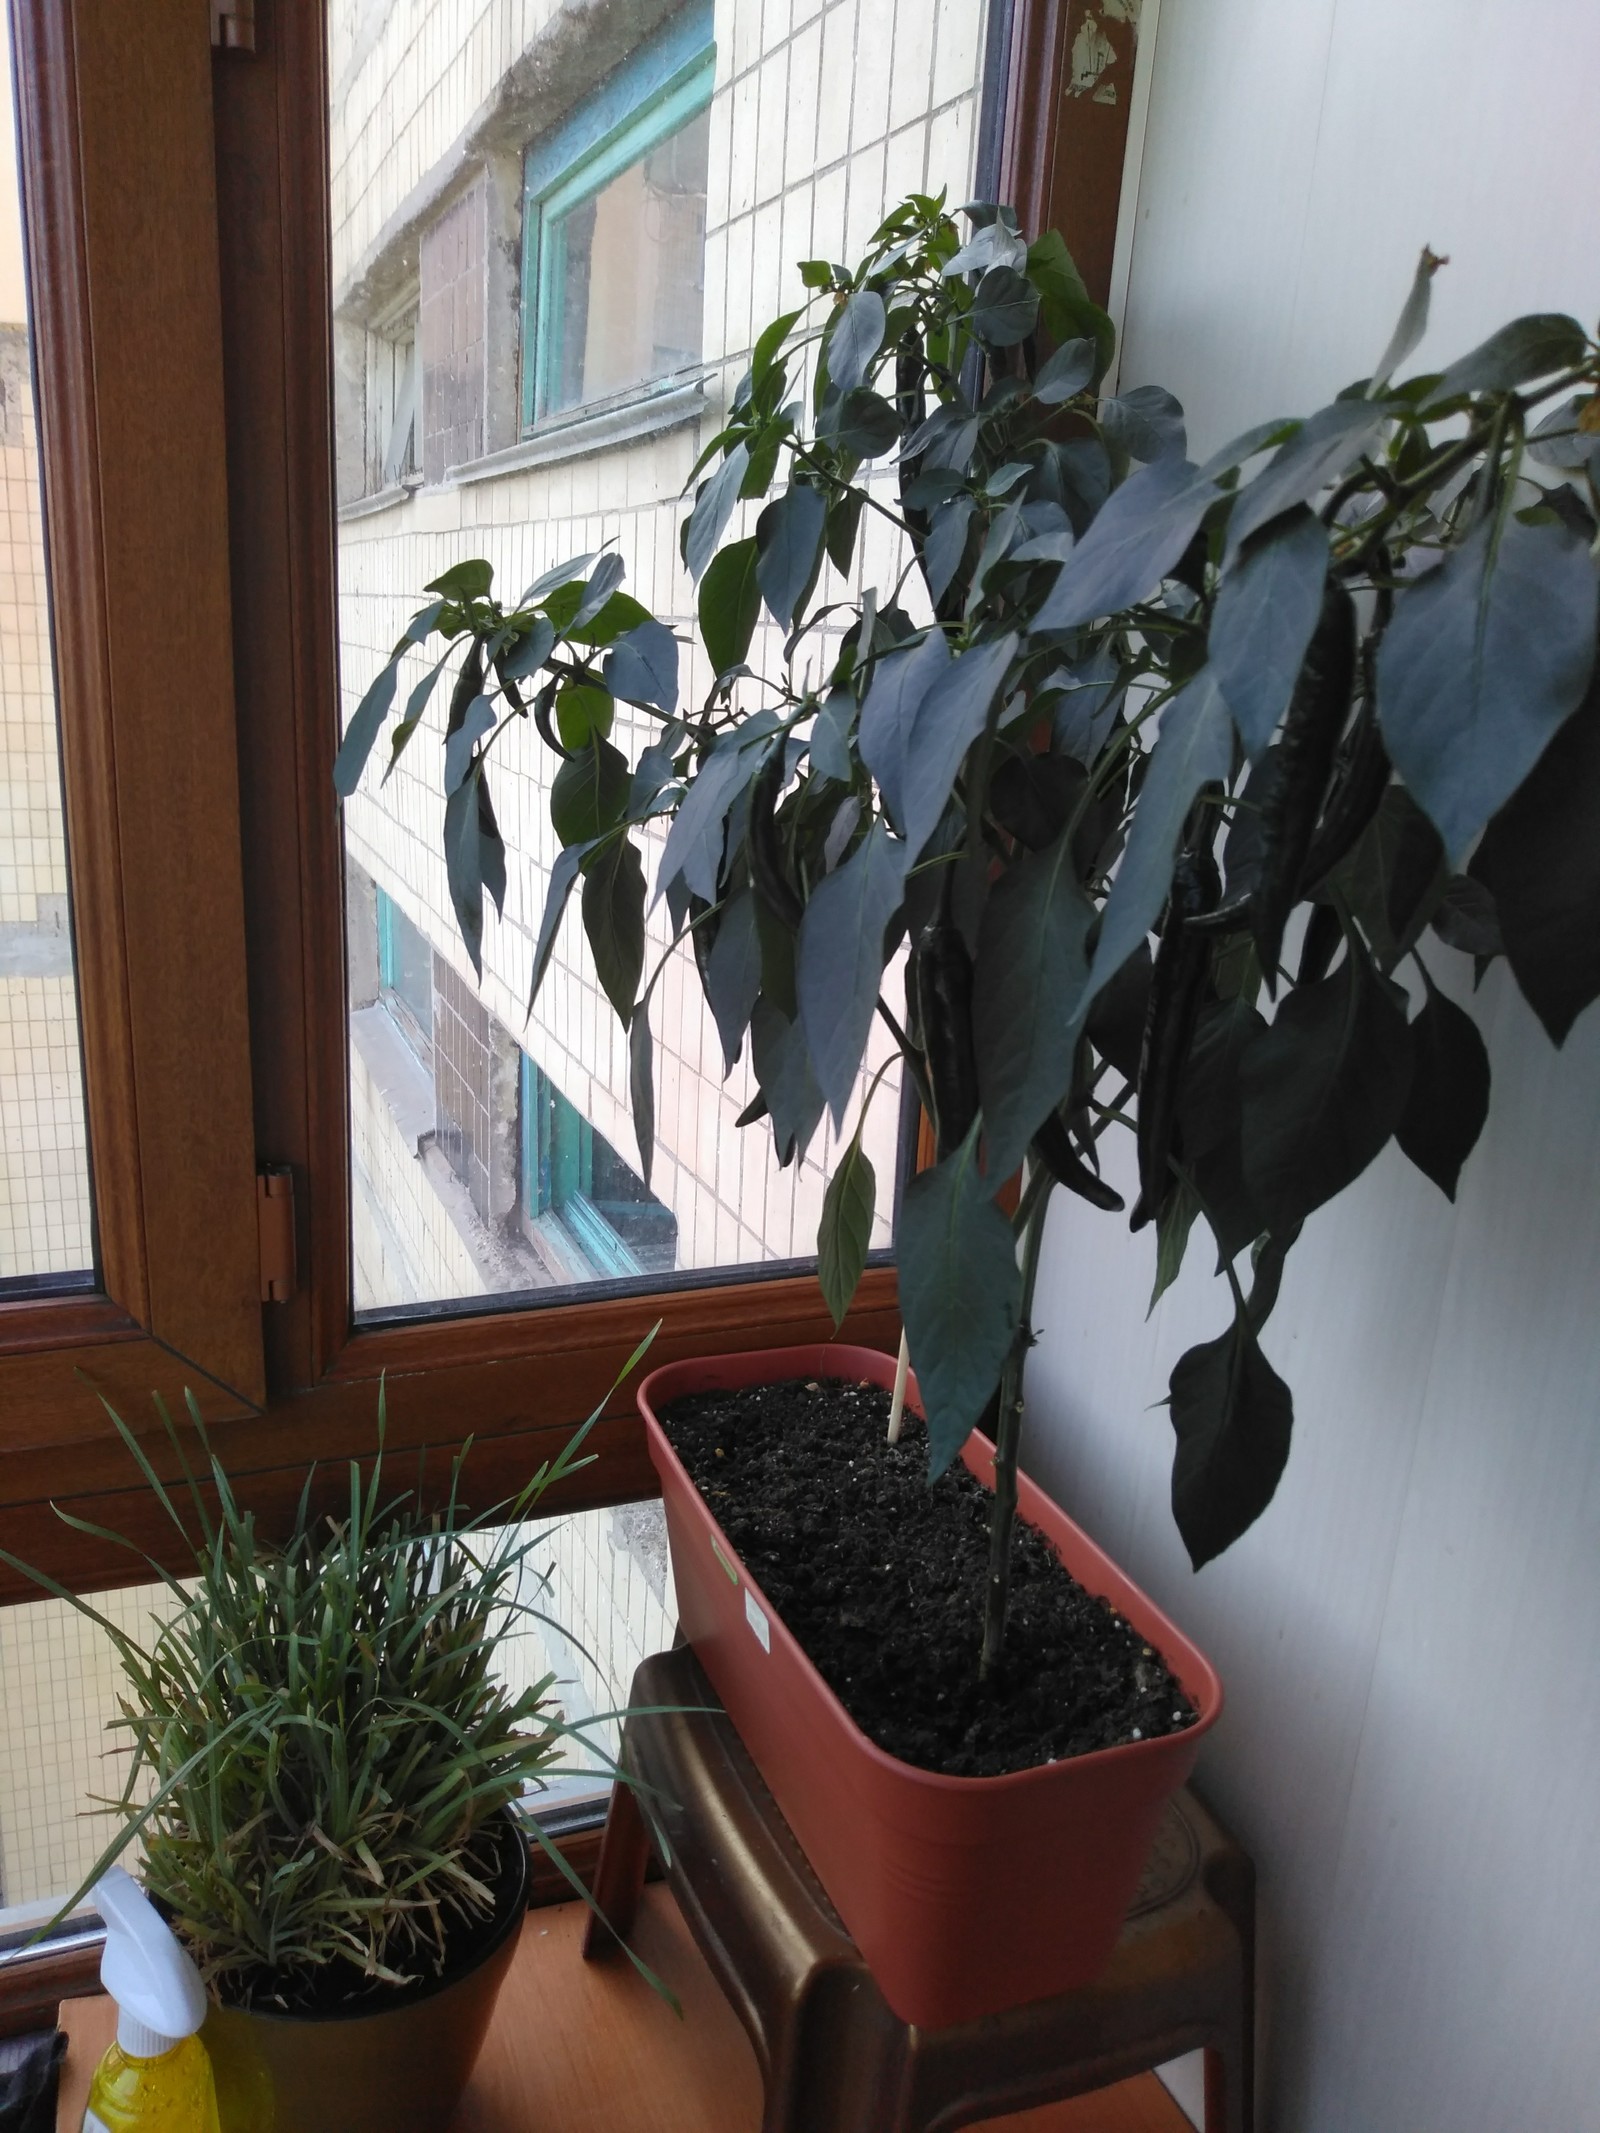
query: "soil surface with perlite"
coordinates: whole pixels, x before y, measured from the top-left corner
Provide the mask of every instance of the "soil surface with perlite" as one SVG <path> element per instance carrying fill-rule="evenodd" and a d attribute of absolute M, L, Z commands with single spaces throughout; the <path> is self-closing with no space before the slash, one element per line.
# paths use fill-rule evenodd
<path fill-rule="evenodd" d="M 889 1394 L 870 1384 L 795 1380 L 773 1385 L 690 1395 L 661 1414 L 668 1439 L 752 1575 L 860 1729 L 884 1750 L 915 1766 L 952 1775 L 990 1776 L 1187 1728 L 1198 1715 L 1164 1662 L 1124 1619 L 1072 1577 L 1041 1532 L 1017 1519 L 1005 1649 L 989 1681 L 978 1680 L 991 1495 L 959 1462 L 930 1486 L 923 1424 L 908 1412 L 899 1444 L 886 1443 Z"/>

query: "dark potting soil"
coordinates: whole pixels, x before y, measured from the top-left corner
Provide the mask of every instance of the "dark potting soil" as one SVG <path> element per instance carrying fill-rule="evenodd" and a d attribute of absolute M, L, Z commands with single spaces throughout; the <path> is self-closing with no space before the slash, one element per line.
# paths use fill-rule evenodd
<path fill-rule="evenodd" d="M 1198 1716 L 1162 1659 L 1110 1605 L 1077 1583 L 1040 1531 L 1017 1520 L 1006 1640 L 1000 1664 L 987 1682 L 978 1680 L 991 1494 L 958 1462 L 930 1487 L 923 1425 L 908 1412 L 899 1444 L 886 1443 L 889 1394 L 868 1383 L 793 1380 L 778 1384 L 688 1396 L 667 1408 L 661 1418 L 669 1439 L 727 1536 L 808 1656 L 870 1740 L 910 1764 L 956 1776 L 992 1776 L 1188 1727 Z"/>

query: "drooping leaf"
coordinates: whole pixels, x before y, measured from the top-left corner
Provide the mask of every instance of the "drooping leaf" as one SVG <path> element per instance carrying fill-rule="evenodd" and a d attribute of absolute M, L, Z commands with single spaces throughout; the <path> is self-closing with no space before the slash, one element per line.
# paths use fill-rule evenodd
<path fill-rule="evenodd" d="M 760 612 L 759 555 L 757 539 L 753 536 L 729 545 L 716 555 L 701 581 L 698 603 L 701 636 L 716 673 L 725 673 L 745 660 Z"/>
<path fill-rule="evenodd" d="M 652 619 L 642 604 L 625 592 L 613 591 L 594 615 L 568 625 L 567 634 L 572 642 L 591 648 L 604 648 Z"/>
<path fill-rule="evenodd" d="M 987 1172 L 996 1185 L 1015 1170 L 1040 1123 L 1066 1095 L 1081 1024 L 1087 965 L 1084 942 L 1095 912 L 1078 885 L 1069 836 L 1065 832 L 1047 849 L 1026 854 L 1001 872 L 983 909 L 974 975 L 973 1018 Z"/>
<path fill-rule="evenodd" d="M 705 989 L 721 1042 L 726 1074 L 736 1063 L 761 985 L 761 948 L 755 898 L 750 889 L 742 889 L 729 899 L 717 927 L 716 936 L 705 965 Z"/>
<path fill-rule="evenodd" d="M 1238 996 L 1204 1005 L 1198 1019 L 1184 1072 L 1178 1110 L 1178 1140 L 1183 1166 L 1192 1176 L 1223 1264 L 1233 1260 L 1262 1234 L 1266 1224 L 1245 1180 L 1241 1068 L 1244 1057 L 1268 1025 L 1253 1004 Z"/>
<path fill-rule="evenodd" d="M 849 742 L 857 710 L 855 699 L 847 689 L 839 688 L 830 692 L 816 714 L 809 736 L 810 759 L 815 776 L 842 784 L 850 783 L 854 774 Z"/>
<path fill-rule="evenodd" d="M 582 577 L 596 558 L 595 552 L 588 552 L 555 565 L 534 579 L 521 595 L 518 604 L 519 608 L 526 608 L 547 598 L 553 592 Z"/>
<path fill-rule="evenodd" d="M 676 708 L 679 684 L 679 646 L 668 626 L 651 617 L 619 638 L 608 653 L 604 669 L 606 685 L 613 695 L 631 703 L 652 705 L 671 715 Z"/>
<path fill-rule="evenodd" d="M 1081 337 L 1090 340 L 1096 351 L 1096 365 L 1090 383 L 1097 384 L 1110 365 L 1115 352 L 1116 332 L 1109 315 L 1089 297 L 1085 284 L 1059 232 L 1052 229 L 1036 240 L 1028 247 L 1026 272 L 1039 296 L 1042 321 L 1052 340 L 1059 344 Z"/>
<path fill-rule="evenodd" d="M 861 756 L 879 785 L 891 815 L 903 830 L 906 822 L 909 746 L 917 712 L 928 691 L 947 669 L 950 657 L 943 633 L 936 628 L 909 649 L 891 652 L 876 661 L 860 716 L 859 745 Z"/>
<path fill-rule="evenodd" d="M 1088 386 L 1096 374 L 1097 352 L 1092 340 L 1075 338 L 1058 347 L 1039 369 L 1034 379 L 1033 395 L 1043 405 L 1057 405 L 1073 397 Z"/>
<path fill-rule="evenodd" d="M 683 556 L 692 578 L 698 581 L 708 566 L 737 500 L 749 460 L 748 447 L 740 441 L 731 448 L 722 465 L 701 490 L 683 533 Z"/>
<path fill-rule="evenodd" d="M 1582 362 L 1587 346 L 1584 331 L 1576 320 L 1561 314 L 1532 314 L 1508 323 L 1468 354 L 1449 366 L 1438 383 L 1437 398 L 1444 399 L 1465 393 L 1509 390 Z"/>
<path fill-rule="evenodd" d="M 631 1019 L 628 1033 L 630 1101 L 640 1162 L 640 1176 L 648 1189 L 651 1181 L 655 1143 L 655 1097 L 653 1077 L 653 1042 L 649 1017 L 648 995 Z"/>
<path fill-rule="evenodd" d="M 907 1183 L 897 1234 L 901 1309 L 928 1426 L 930 1478 L 936 1478 L 951 1465 L 995 1390 L 1019 1320 L 1021 1283 L 1010 1223 L 993 1202 L 994 1183 L 978 1166 L 978 1123 L 963 1143 L 939 1164 L 916 1175 Z"/>
<path fill-rule="evenodd" d="M 1321 609 L 1329 557 L 1328 532 L 1309 509 L 1296 508 L 1242 552 L 1221 578 L 1208 639 L 1209 660 L 1252 762 L 1262 757 L 1287 707 Z"/>
<path fill-rule="evenodd" d="M 973 237 L 946 262 L 941 271 L 945 278 L 972 273 L 983 274 L 996 265 L 1019 269 L 1026 265 L 1028 253 L 1027 242 L 1003 221 L 997 219 L 978 228 Z"/>
<path fill-rule="evenodd" d="M 1106 903 L 1085 1000 L 1086 1006 L 1148 935 L 1166 902 L 1180 836 L 1190 807 L 1203 785 L 1226 778 L 1231 764 L 1232 730 L 1228 710 L 1209 668 L 1204 668 L 1166 708 L 1124 851 Z"/>
<path fill-rule="evenodd" d="M 835 318 L 825 348 L 828 378 L 841 393 L 849 393 L 863 384 L 870 366 L 883 344 L 887 315 L 883 298 L 875 290 L 863 289 L 853 292 Z"/>
<path fill-rule="evenodd" d="M 612 549 L 601 555 L 592 574 L 584 587 L 581 599 L 567 627 L 569 634 L 577 634 L 596 619 L 606 607 L 625 576 L 625 563 L 621 555 Z"/>
<path fill-rule="evenodd" d="M 488 891 L 498 913 L 503 916 L 507 881 L 507 864 L 505 846 L 493 809 L 486 771 L 480 766 L 477 778 L 480 868 L 483 885 Z"/>
<path fill-rule="evenodd" d="M 1388 1141 L 1404 1109 L 1413 1063 L 1403 993 L 1377 973 L 1365 954 L 1355 946 L 1329 978 L 1294 988 L 1243 1057 L 1240 1070 L 1245 1181 L 1268 1228 L 1286 1230 L 1353 1182 Z"/>
<path fill-rule="evenodd" d="M 765 745 L 779 723 L 770 713 L 757 713 L 736 733 L 725 737 L 700 765 L 672 821 L 657 877 L 657 895 L 665 894 L 680 875 L 693 893 L 714 904 L 723 857 L 725 825 L 730 808 L 756 773 L 764 759 Z"/>
<path fill-rule="evenodd" d="M 488 698 L 478 695 L 467 707 L 461 724 L 447 737 L 445 745 L 444 788 L 447 795 L 454 792 L 466 777 L 476 743 L 496 725 L 497 719 L 493 705 Z"/>
<path fill-rule="evenodd" d="M 1110 496 L 1065 564 L 1035 619 L 1037 628 L 1067 629 L 1133 604 L 1150 595 L 1181 557 L 1220 490 L 1183 457 L 1173 454 L 1141 468 Z"/>
<path fill-rule="evenodd" d="M 563 847 L 595 840 L 620 823 L 627 805 L 631 776 L 625 757 L 608 741 L 597 736 L 580 752 L 561 764 L 551 785 L 550 816 Z"/>
<path fill-rule="evenodd" d="M 1421 252 L 1410 291 L 1395 328 L 1374 373 L 1372 391 L 1382 390 L 1419 345 L 1426 331 L 1429 315 L 1433 276 L 1446 261 L 1425 246 Z"/>
<path fill-rule="evenodd" d="M 1505 954 L 1505 945 L 1494 898 L 1483 882 L 1471 876 L 1452 876 L 1429 920 L 1432 931 L 1447 945 L 1476 958 L 1491 958 Z"/>
<path fill-rule="evenodd" d="M 1598 667 L 1583 705 L 1560 729 L 1520 788 L 1493 819 L 1471 864 L 1471 878 L 1491 891 L 1505 950 L 1518 984 L 1555 1044 L 1561 1045 L 1579 1014 L 1600 994 L 1600 671 Z"/>
<path fill-rule="evenodd" d="M 1267 466 L 1241 489 L 1229 519 L 1226 556 L 1230 562 L 1248 538 L 1273 519 L 1316 496 L 1321 489 L 1335 481 L 1376 444 L 1391 414 L 1385 403 L 1361 399 L 1335 401 L 1306 420 L 1289 440 L 1280 446 Z"/>
<path fill-rule="evenodd" d="M 758 520 L 756 537 L 758 552 L 756 572 L 760 590 L 773 617 L 787 633 L 793 626 L 799 606 L 817 571 L 823 541 L 827 508 L 822 492 L 811 487 L 793 484 L 768 504 Z"/>
<path fill-rule="evenodd" d="M 996 265 L 984 273 L 978 285 L 967 322 L 973 334 L 995 348 L 1015 346 L 1034 331 L 1039 315 L 1039 298 L 1027 278 L 1010 266 Z"/>
<path fill-rule="evenodd" d="M 1522 783 L 1553 736 L 1581 701 L 1594 666 L 1600 582 L 1584 542 L 1563 524 L 1508 521 L 1498 531 L 1492 518 L 1483 520 L 1438 567 L 1400 592 L 1377 658 L 1377 705 L 1388 751 L 1410 790 L 1437 827 L 1453 862 Z"/>
<path fill-rule="evenodd" d="M 1126 679 L 1118 662 L 1106 647 L 1098 647 L 1072 667 L 1059 669 L 1051 677 L 1046 690 L 1061 690 L 1053 709 L 1054 740 L 1061 753 L 1091 770 L 1106 742 L 1126 692 Z"/>
<path fill-rule="evenodd" d="M 1266 1360 L 1247 1316 L 1236 1312 L 1234 1324 L 1223 1336 L 1188 1350 L 1176 1363 L 1170 1378 L 1170 1414 L 1177 1439 L 1172 1478 L 1173 1515 L 1196 1570 L 1231 1546 L 1267 1508 L 1284 1470 L 1292 1436 L 1293 1408 L 1291 1391 Z"/>
<path fill-rule="evenodd" d="M 503 678 L 514 682 L 526 679 L 542 668 L 555 644 L 555 628 L 547 616 L 541 615 L 535 617 L 498 660 L 497 667 Z"/>
<path fill-rule="evenodd" d="M 1127 1083 L 1137 1083 L 1142 1040 L 1153 973 L 1153 960 L 1148 941 L 1143 941 L 1094 997 L 1085 1025 L 1086 1036 L 1097 1051 Z"/>
<path fill-rule="evenodd" d="M 1330 876 L 1331 887 L 1337 890 L 1361 925 L 1379 968 L 1388 973 L 1409 952 L 1421 935 L 1447 884 L 1448 870 L 1438 832 L 1402 786 L 1391 783 L 1360 840 Z"/>
<path fill-rule="evenodd" d="M 348 799 L 355 791 L 373 745 L 394 700 L 399 660 L 397 654 L 381 669 L 363 696 L 347 727 L 335 761 L 333 777 L 336 792 L 341 799 Z"/>
<path fill-rule="evenodd" d="M 828 508 L 826 524 L 826 548 L 829 559 L 841 574 L 848 575 L 851 568 L 859 524 L 866 500 L 863 490 L 850 488 L 833 499 Z"/>
<path fill-rule="evenodd" d="M 854 854 L 816 887 L 806 905 L 799 930 L 796 972 L 797 1001 L 813 1070 L 837 1124 L 841 1124 L 853 1088 L 875 1012 L 884 965 L 886 930 L 901 903 L 909 848 L 878 819 Z"/>
<path fill-rule="evenodd" d="M 758 998 L 750 1023 L 752 1064 L 772 1122 L 777 1157 L 782 1168 L 805 1152 L 822 1118 L 825 1100 L 812 1069 L 803 1029 L 798 1018 L 789 1018 L 765 996 Z"/>
<path fill-rule="evenodd" d="M 1168 456 L 1185 457 L 1187 445 L 1186 430 L 1182 405 L 1169 393 L 1160 387 L 1142 386 L 1101 403 L 1098 413 L 1099 424 L 1107 439 L 1136 462 L 1149 463 Z"/>
<path fill-rule="evenodd" d="M 843 1323 L 864 1271 L 871 1238 L 876 1201 L 876 1177 L 871 1163 L 856 1136 L 846 1148 L 826 1191 L 817 1241 L 819 1284 L 836 1328 Z"/>
<path fill-rule="evenodd" d="M 922 565 L 930 599 L 937 608 L 950 586 L 965 553 L 975 502 L 969 494 L 958 494 L 942 506 L 933 519 L 924 547 Z"/>
<path fill-rule="evenodd" d="M 593 848 L 590 843 L 566 846 L 558 854 L 552 867 L 538 936 L 536 941 L 528 1006 L 530 1017 L 553 952 L 561 919 L 584 860 Z"/>
<path fill-rule="evenodd" d="M 973 645 L 957 659 L 950 660 L 912 710 L 906 741 L 901 792 L 903 825 L 909 853 L 919 855 L 942 814 L 964 755 L 983 730 L 1018 648 L 1017 636 L 1009 634 Z"/>
<path fill-rule="evenodd" d="M 625 835 L 606 846 L 585 875 L 582 896 L 583 920 L 600 982 L 624 1027 L 632 1017 L 642 976 L 645 950 L 645 883 L 639 852 Z"/>
<path fill-rule="evenodd" d="M 391 755 L 383 776 L 386 784 L 402 753 L 417 729 L 455 647 L 451 645 L 410 692 L 403 717 L 397 724 L 391 739 Z"/>
<path fill-rule="evenodd" d="M 1478 1140 L 1487 1116 L 1491 1077 L 1487 1049 L 1472 1017 L 1430 984 L 1423 1007 L 1411 1026 L 1413 1069 L 1409 1096 L 1395 1130 L 1400 1149 L 1454 1202 L 1460 1169 Z"/>
<path fill-rule="evenodd" d="M 446 800 L 443 838 L 448 887 L 458 927 L 475 971 L 482 977 L 483 871 L 478 800 L 478 774 L 476 770 Z"/>
<path fill-rule="evenodd" d="M 1200 1209 L 1199 1199 L 1187 1178 L 1179 1180 L 1167 1197 L 1157 1218 L 1157 1265 L 1146 1317 L 1153 1313 L 1156 1305 L 1181 1272 L 1189 1238 Z"/>

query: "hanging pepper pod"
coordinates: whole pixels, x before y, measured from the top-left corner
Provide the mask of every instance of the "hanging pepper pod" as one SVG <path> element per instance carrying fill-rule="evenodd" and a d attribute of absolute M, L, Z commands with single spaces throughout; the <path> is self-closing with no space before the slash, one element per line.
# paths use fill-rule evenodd
<path fill-rule="evenodd" d="M 938 1155 L 941 1160 L 963 1143 L 979 1109 L 978 1077 L 972 1025 L 973 965 L 959 926 L 946 914 L 927 925 L 918 942 L 912 966 Z"/>
<path fill-rule="evenodd" d="M 482 639 L 474 637 L 452 690 L 446 727 L 447 735 L 456 733 L 462 725 L 471 704 L 482 693 L 485 673 Z"/>
<path fill-rule="evenodd" d="M 1353 731 L 1350 748 L 1304 862 L 1298 893 L 1305 896 L 1321 885 L 1358 842 L 1376 812 L 1391 778 L 1392 766 L 1380 730 L 1370 687 Z"/>
<path fill-rule="evenodd" d="M 770 908 L 791 930 L 797 928 L 803 914 L 803 903 L 786 876 L 776 822 L 776 808 L 787 768 L 787 745 L 781 737 L 773 743 L 751 786 L 746 836 L 752 885 Z"/>
<path fill-rule="evenodd" d="M 1299 985 L 1318 982 L 1328 975 L 1343 936 L 1343 929 L 1336 906 L 1318 903 L 1313 905 L 1303 940 L 1295 982 Z"/>
<path fill-rule="evenodd" d="M 1125 1204 L 1122 1196 L 1080 1157 L 1059 1114 L 1052 1112 L 1033 1137 L 1033 1153 L 1044 1165 L 1056 1182 L 1104 1212 L 1121 1212 Z"/>
<path fill-rule="evenodd" d="M 551 714 L 560 682 L 553 679 L 539 690 L 534 700 L 532 714 L 537 731 L 546 745 L 563 760 L 571 760 L 571 753 L 560 740 L 555 730 Z"/>
<path fill-rule="evenodd" d="M 1140 1193 L 1129 1222 L 1134 1232 L 1160 1216 L 1175 1182 L 1171 1169 L 1181 1085 L 1210 966 L 1210 937 L 1192 923 L 1216 907 L 1221 881 L 1208 837 L 1204 836 L 1180 858 L 1174 876 L 1160 945 L 1155 958 L 1140 1057 L 1137 1123 Z"/>
<path fill-rule="evenodd" d="M 1358 634 L 1354 600 L 1340 579 L 1328 578 L 1321 610 L 1296 683 L 1277 751 L 1277 774 L 1263 811 L 1261 865 L 1252 900 L 1251 925 L 1269 994 L 1274 993 L 1285 925 L 1299 892 L 1306 861 L 1354 691 Z"/>

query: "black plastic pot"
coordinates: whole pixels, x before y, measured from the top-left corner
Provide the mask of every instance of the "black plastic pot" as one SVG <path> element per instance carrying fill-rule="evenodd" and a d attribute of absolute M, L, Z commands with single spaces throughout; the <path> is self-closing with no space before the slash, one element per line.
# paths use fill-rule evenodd
<path fill-rule="evenodd" d="M 497 1994 L 513 1959 L 530 1889 L 527 1841 L 508 1811 L 500 1843 L 494 1915 L 475 1942 L 456 1956 L 437 1981 L 365 1995 L 354 2011 L 301 2016 L 213 2005 L 203 2032 L 216 2077 L 223 2133 L 446 2133 L 488 2031 Z"/>

